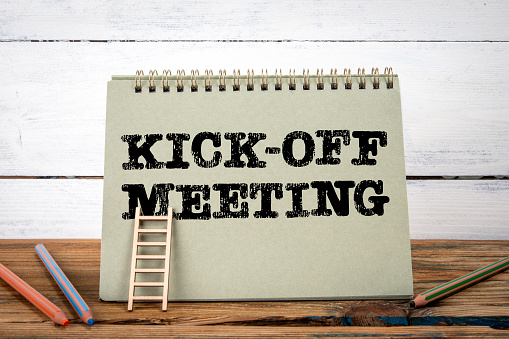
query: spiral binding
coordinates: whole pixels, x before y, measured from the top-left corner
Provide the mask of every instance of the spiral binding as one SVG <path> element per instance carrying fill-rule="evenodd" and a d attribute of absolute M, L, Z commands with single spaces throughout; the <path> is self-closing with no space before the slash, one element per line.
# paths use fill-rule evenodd
<path fill-rule="evenodd" d="M 359 82 L 359 89 L 365 89 L 366 87 L 366 82 L 365 69 L 363 68 L 358 68 Z"/>
<path fill-rule="evenodd" d="M 159 74 L 158 73 L 157 70 L 150 70 L 149 73 L 149 91 L 152 92 L 156 91 L 155 80 L 155 76 Z"/>
<path fill-rule="evenodd" d="M 235 71 L 235 68 L 233 71 L 233 91 L 239 91 L 240 89 L 240 70 Z"/>
<path fill-rule="evenodd" d="M 211 70 L 205 70 L 205 76 L 204 80 L 205 84 L 205 91 L 207 92 L 211 92 L 212 90 L 211 80 L 210 77 L 213 76 L 213 71 Z"/>
<path fill-rule="evenodd" d="M 378 68 L 372 68 L 373 84 L 373 89 L 379 89 L 380 80 L 379 73 L 379 72 Z"/>
<path fill-rule="evenodd" d="M 317 89 L 319 90 L 323 90 L 324 88 L 324 82 L 323 69 L 319 70 L 317 68 Z"/>
<path fill-rule="evenodd" d="M 222 69 L 224 70 L 219 70 L 219 91 L 226 91 L 226 70 Z"/>
<path fill-rule="evenodd" d="M 247 74 L 247 90 L 249 91 L 253 91 L 254 89 L 254 71 L 252 68 L 251 71 L 248 69 Z"/>
<path fill-rule="evenodd" d="M 392 67 L 386 67 L 384 73 L 385 74 L 387 75 L 387 88 L 393 88 L 393 72 Z"/>
<path fill-rule="evenodd" d="M 265 70 L 265 74 L 264 76 L 263 69 L 262 70 L 261 87 L 261 91 L 268 90 L 268 73 L 266 68 Z"/>
<path fill-rule="evenodd" d="M 137 72 L 136 70 L 135 83 L 135 92 L 138 93 L 142 91 L 141 80 L 141 76 L 145 74 L 144 73 L 142 70 L 138 70 Z"/>
<path fill-rule="evenodd" d="M 336 90 L 338 89 L 338 78 L 337 69 L 334 69 L 334 72 L 332 68 L 331 69 L 331 89 Z"/>
<path fill-rule="evenodd" d="M 199 71 L 197 70 L 191 70 L 191 92 L 196 92 L 198 91 L 198 87 L 197 78 L 199 75 Z"/>
<path fill-rule="evenodd" d="M 345 67 L 344 71 L 345 79 L 345 89 L 352 89 L 352 80 L 351 69 L 348 69 L 348 71 Z"/>
<path fill-rule="evenodd" d="M 248 69 L 245 76 L 241 75 L 240 69 L 234 69 L 232 76 L 228 76 L 228 79 L 232 80 L 231 91 L 241 91 L 244 83 L 247 91 L 255 91 L 255 77 L 261 79 L 260 90 L 265 91 L 269 90 L 269 77 L 274 80 L 274 90 L 279 91 L 283 90 L 287 79 L 288 90 L 297 90 L 297 79 L 302 79 L 302 90 L 311 90 L 311 82 L 316 79 L 316 86 L 317 90 L 324 90 L 326 83 L 330 84 L 330 90 L 338 90 L 340 76 L 343 80 L 345 90 L 351 90 L 355 79 L 359 89 L 366 89 L 369 81 L 374 89 L 379 89 L 382 78 L 388 90 L 394 88 L 394 75 L 392 67 L 385 67 L 384 74 L 380 74 L 379 69 L 374 66 L 371 71 L 371 75 L 367 76 L 364 68 L 358 68 L 357 74 L 353 75 L 351 69 L 345 68 L 342 76 L 338 75 L 338 70 L 335 68 L 330 70 L 330 75 L 324 75 L 323 69 L 317 69 L 316 76 L 311 76 L 309 69 L 303 69 L 302 77 L 295 74 L 295 69 L 290 69 L 288 75 L 283 75 L 281 68 L 276 70 L 274 76 L 269 76 L 267 69 L 262 69 L 261 76 L 256 76 L 253 69 Z M 148 92 L 156 92 L 160 83 L 163 92 L 171 92 L 171 87 L 170 82 L 176 81 L 176 92 L 184 92 L 186 86 L 189 86 L 191 92 L 198 92 L 202 80 L 206 92 L 213 92 L 212 77 L 218 81 L 218 90 L 222 92 L 227 90 L 227 74 L 225 69 L 219 70 L 219 75 L 214 77 L 213 71 L 209 69 L 205 70 L 204 75 L 200 76 L 199 70 L 195 69 L 190 71 L 190 76 L 186 76 L 184 69 L 179 69 L 173 77 L 171 70 L 163 70 L 161 77 L 156 70 L 150 70 L 148 76 Z M 134 88 L 136 94 L 142 92 L 142 81 L 147 79 L 142 70 L 136 70 Z"/>
<path fill-rule="evenodd" d="M 289 89 L 291 90 L 295 90 L 296 88 L 296 82 L 295 69 L 293 69 L 293 76 L 291 73 L 292 70 L 290 68 L 289 77 L 290 75 L 289 82 Z"/>
<path fill-rule="evenodd" d="M 280 68 L 279 72 L 279 76 L 276 68 L 275 79 L 275 90 L 282 90 L 282 72 Z"/>
<path fill-rule="evenodd" d="M 168 75 L 171 76 L 171 70 L 163 70 L 163 76 L 162 80 L 163 92 L 169 92 L 170 88 L 169 84 Z"/>
<path fill-rule="evenodd" d="M 177 92 L 183 92 L 184 90 L 183 76 L 185 76 L 185 71 L 183 70 L 177 70 Z"/>

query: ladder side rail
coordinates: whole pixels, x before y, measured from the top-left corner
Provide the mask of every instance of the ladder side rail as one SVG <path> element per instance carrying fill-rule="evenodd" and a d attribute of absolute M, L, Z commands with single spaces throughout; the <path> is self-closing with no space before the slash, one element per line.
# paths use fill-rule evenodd
<path fill-rule="evenodd" d="M 169 206 L 167 214 L 167 230 L 166 239 L 165 268 L 163 289 L 162 310 L 167 311 L 168 298 L 169 280 L 170 269 L 171 249 L 172 226 L 173 214 L 173 208 Z"/>
<path fill-rule="evenodd" d="M 130 283 L 129 288 L 128 311 L 133 311 L 134 291 L 135 287 L 134 285 L 136 277 L 137 252 L 138 250 L 139 227 L 140 223 L 140 214 L 141 210 L 140 207 L 136 207 L 135 218 L 133 238 L 132 257 L 131 266 Z"/>

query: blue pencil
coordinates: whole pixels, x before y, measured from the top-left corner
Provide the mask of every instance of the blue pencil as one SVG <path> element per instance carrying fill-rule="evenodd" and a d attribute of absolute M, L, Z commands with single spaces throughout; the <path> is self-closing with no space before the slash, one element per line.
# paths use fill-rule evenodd
<path fill-rule="evenodd" d="M 94 325 L 93 313 L 80 295 L 52 257 L 47 250 L 42 244 L 38 244 L 35 248 L 39 256 L 67 298 L 82 320 L 84 322 L 90 325 Z"/>

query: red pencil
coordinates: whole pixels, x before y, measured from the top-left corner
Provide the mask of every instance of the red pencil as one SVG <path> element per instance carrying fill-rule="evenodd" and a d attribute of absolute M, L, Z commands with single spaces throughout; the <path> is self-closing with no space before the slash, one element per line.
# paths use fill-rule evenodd
<path fill-rule="evenodd" d="M 69 325 L 69 321 L 63 311 L 62 311 L 55 305 L 46 298 L 0 263 L 0 277 L 9 285 L 47 316 L 54 322 L 61 325 L 65 326 Z"/>

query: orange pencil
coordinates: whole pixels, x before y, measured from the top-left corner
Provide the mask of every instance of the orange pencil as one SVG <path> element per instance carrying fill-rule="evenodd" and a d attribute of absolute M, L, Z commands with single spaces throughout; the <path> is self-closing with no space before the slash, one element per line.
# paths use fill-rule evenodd
<path fill-rule="evenodd" d="M 61 325 L 66 326 L 70 323 L 64 312 L 25 282 L 0 263 L 0 277 L 9 285 L 54 322 Z"/>

